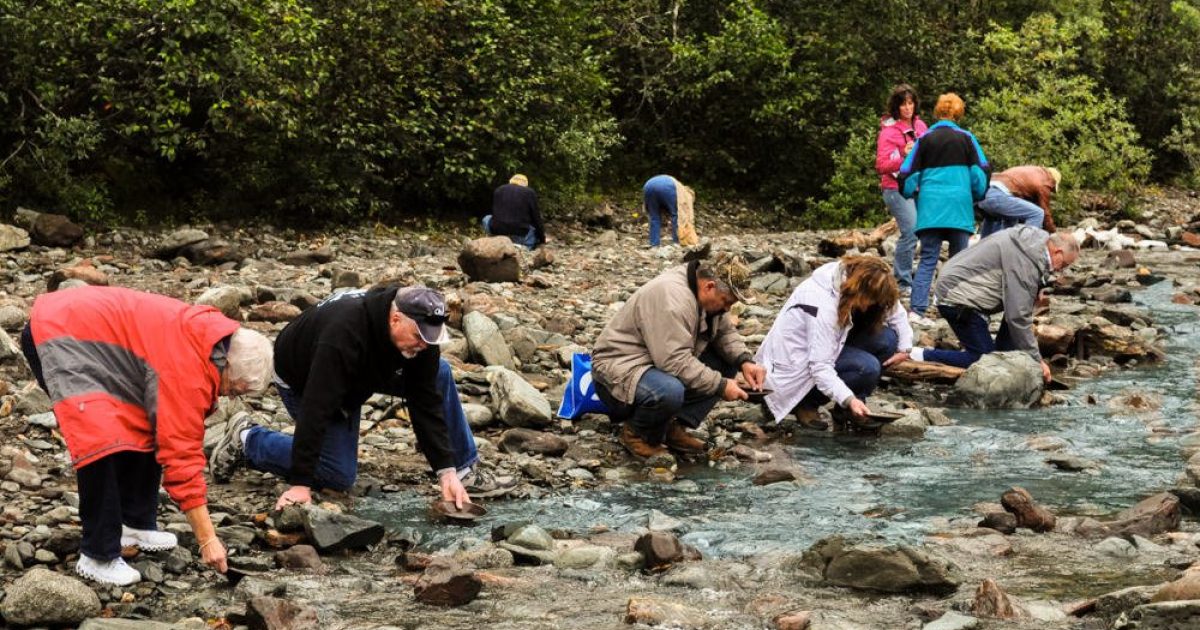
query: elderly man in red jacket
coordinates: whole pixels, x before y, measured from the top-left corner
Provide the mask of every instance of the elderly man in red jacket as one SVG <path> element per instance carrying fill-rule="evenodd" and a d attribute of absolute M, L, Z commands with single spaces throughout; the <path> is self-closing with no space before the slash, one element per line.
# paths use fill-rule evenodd
<path fill-rule="evenodd" d="M 156 531 L 156 510 L 159 482 L 185 514 L 195 534 L 203 562 L 224 573 L 227 568 L 225 548 L 216 535 L 207 508 L 203 445 L 205 417 L 215 408 L 219 395 L 237 395 L 265 390 L 272 375 L 272 346 L 261 334 L 243 328 L 210 306 L 194 306 L 168 297 L 113 287 L 85 287 L 38 296 L 21 339 L 22 349 L 40 385 L 48 392 L 76 471 L 82 528 L 81 554 L 75 571 L 100 583 L 124 585 L 138 581 L 141 575 L 119 557 L 122 545 L 155 551 L 173 548 L 178 543 L 172 533 Z"/>

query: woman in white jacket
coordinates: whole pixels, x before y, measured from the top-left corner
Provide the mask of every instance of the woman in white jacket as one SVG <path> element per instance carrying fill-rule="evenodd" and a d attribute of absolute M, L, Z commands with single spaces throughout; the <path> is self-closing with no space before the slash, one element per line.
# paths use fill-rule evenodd
<path fill-rule="evenodd" d="M 756 356 L 756 361 L 767 368 L 766 387 L 774 391 L 764 399 L 777 423 L 793 411 L 799 420 L 808 426 L 821 427 L 818 408 L 831 400 L 836 401 L 835 417 L 849 415 L 852 421 L 863 421 L 869 412 L 864 400 L 877 386 L 883 368 L 908 359 L 912 344 L 912 333 L 905 310 L 899 301 L 899 290 L 889 265 L 879 257 L 849 256 L 822 266 L 796 288 L 779 314 Z"/>

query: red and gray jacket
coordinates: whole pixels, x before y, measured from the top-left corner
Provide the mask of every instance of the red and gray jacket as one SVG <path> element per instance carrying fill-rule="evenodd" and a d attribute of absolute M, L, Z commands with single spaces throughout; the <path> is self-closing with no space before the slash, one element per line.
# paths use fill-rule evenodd
<path fill-rule="evenodd" d="M 206 461 L 203 451 L 204 420 L 217 403 L 220 373 L 213 360 L 214 346 L 237 330 L 239 325 L 210 306 L 196 306 L 163 296 L 114 287 L 84 287 L 38 296 L 30 314 L 31 330 L 53 409 L 76 469 L 120 451 L 154 452 L 163 469 L 163 486 L 184 511 L 206 504 L 206 485 L 202 474 Z"/>

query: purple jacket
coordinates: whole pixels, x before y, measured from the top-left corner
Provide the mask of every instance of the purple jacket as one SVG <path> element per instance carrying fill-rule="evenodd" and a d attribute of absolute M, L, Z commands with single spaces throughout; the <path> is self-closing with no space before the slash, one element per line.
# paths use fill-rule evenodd
<path fill-rule="evenodd" d="M 895 190 L 899 188 L 895 175 L 899 170 L 905 158 L 904 148 L 909 141 L 920 137 L 926 133 L 928 127 L 918 116 L 914 115 L 912 126 L 902 121 L 895 120 L 889 115 L 884 115 L 881 119 L 877 143 L 877 149 L 875 167 L 881 178 L 880 185 L 883 190 Z M 914 131 L 915 133 L 906 138 L 906 131 Z"/>

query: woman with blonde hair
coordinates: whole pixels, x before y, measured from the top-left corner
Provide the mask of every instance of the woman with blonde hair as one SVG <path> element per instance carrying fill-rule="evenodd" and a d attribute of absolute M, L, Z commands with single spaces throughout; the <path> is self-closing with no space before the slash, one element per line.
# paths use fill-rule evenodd
<path fill-rule="evenodd" d="M 817 409 L 831 400 L 835 401 L 834 416 L 861 423 L 869 413 L 865 401 L 877 385 L 883 368 L 907 359 L 912 346 L 912 331 L 907 320 L 907 312 L 900 303 L 898 285 L 888 264 L 880 258 L 864 256 L 849 256 L 822 266 L 796 288 L 780 312 L 757 354 L 755 361 L 767 369 L 766 389 L 772 390 L 764 399 L 777 423 L 791 412 L 807 426 L 824 428 Z"/>
<path fill-rule="evenodd" d="M 948 243 L 951 257 L 967 247 L 969 237 L 975 230 L 974 203 L 984 199 L 988 187 L 991 167 L 974 136 L 958 125 L 965 112 L 963 100 L 953 92 L 939 96 L 934 112 L 937 121 L 916 143 L 901 167 L 897 176 L 902 196 L 916 200 L 917 217 L 915 231 L 920 243 L 920 260 L 913 279 L 910 305 L 918 324 L 927 326 L 933 323 L 924 317 L 929 304 L 929 295 L 943 242 Z"/>

